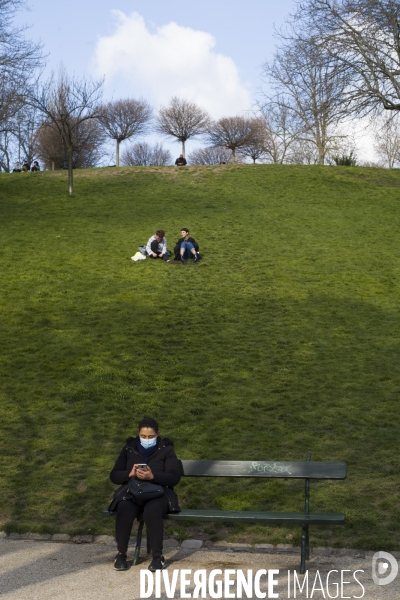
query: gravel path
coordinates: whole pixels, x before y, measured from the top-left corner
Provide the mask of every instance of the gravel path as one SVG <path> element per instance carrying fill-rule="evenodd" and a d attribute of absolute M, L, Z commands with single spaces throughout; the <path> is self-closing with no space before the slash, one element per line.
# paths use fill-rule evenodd
<path fill-rule="evenodd" d="M 0 541 L 0 597 L 6 600 L 132 600 L 140 598 L 139 590 L 140 570 L 147 567 L 150 561 L 142 549 L 141 563 L 125 572 L 115 572 L 113 568 L 115 548 L 99 544 L 78 544 L 5 539 Z M 299 571 L 299 556 L 292 554 L 260 554 L 245 552 L 227 552 L 178 548 L 169 550 L 166 554 L 169 566 L 168 574 L 171 579 L 174 568 L 192 570 L 191 580 L 193 589 L 193 570 L 206 569 L 208 574 L 213 569 L 243 570 L 247 576 L 247 570 L 277 569 L 281 572 L 275 576 L 279 583 L 274 589 L 279 598 L 288 598 L 288 571 Z M 318 600 L 324 597 L 322 591 L 315 591 L 311 597 L 311 589 L 318 569 L 324 587 L 325 598 L 329 598 L 326 586 L 326 577 L 329 570 L 337 569 L 339 573 L 343 569 L 351 571 L 345 573 L 344 580 L 353 582 L 344 586 L 343 596 L 339 590 L 339 597 L 362 597 L 368 600 L 400 600 L 400 574 L 394 582 L 383 587 L 373 584 L 371 572 L 371 558 L 361 558 L 342 556 L 317 556 L 308 561 L 309 595 L 297 589 L 296 598 L 311 598 Z M 365 570 L 357 576 L 365 589 L 364 596 L 362 588 L 353 578 L 353 572 L 358 569 Z M 332 586 L 329 590 L 332 598 L 337 592 Z M 261 589 L 267 591 L 264 577 Z M 235 585 L 230 590 L 236 598 Z M 162 585 L 162 599 L 167 598 Z M 181 597 L 178 590 L 174 598 Z M 290 598 L 294 597 L 292 585 Z M 134 555 L 131 549 L 130 558 Z M 186 591 L 190 593 L 190 585 Z"/>

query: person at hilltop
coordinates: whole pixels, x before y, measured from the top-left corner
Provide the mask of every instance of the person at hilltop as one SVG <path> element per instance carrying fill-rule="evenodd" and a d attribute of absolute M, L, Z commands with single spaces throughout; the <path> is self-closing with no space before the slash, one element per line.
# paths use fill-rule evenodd
<path fill-rule="evenodd" d="M 187 164 L 187 162 L 183 155 L 184 154 L 180 154 L 180 156 L 176 159 L 175 164 L 175 165 L 180 166 L 186 166 Z"/>
<path fill-rule="evenodd" d="M 180 481 L 180 465 L 175 453 L 172 440 L 160 437 L 158 424 L 154 418 L 146 417 L 140 421 L 137 436 L 128 438 L 110 474 L 111 482 L 121 485 L 116 491 L 108 512 L 116 512 L 116 539 L 118 553 L 113 564 L 116 571 L 122 571 L 127 569 L 127 553 L 128 545 L 134 520 L 142 511 L 152 554 L 152 561 L 148 568 L 150 572 L 165 569 L 165 559 L 162 554 L 163 544 L 163 515 L 169 512 L 180 512 L 178 501 L 174 488 Z M 130 479 L 154 483 L 164 491 L 163 495 L 146 501 L 141 505 L 136 504 L 127 491 L 127 484 Z"/>
<path fill-rule="evenodd" d="M 169 258 L 167 251 L 167 241 L 165 237 L 165 231 L 160 229 L 156 231 L 154 235 L 150 237 L 147 243 L 146 248 L 146 252 L 149 257 L 155 259 L 159 258 L 167 262 Z"/>
<path fill-rule="evenodd" d="M 188 259 L 192 258 L 194 263 L 198 261 L 200 257 L 199 252 L 199 246 L 195 239 L 189 236 L 189 230 L 186 228 L 182 228 L 180 233 L 181 237 L 177 242 L 174 249 L 175 259 L 176 261 L 180 261 L 181 263 L 186 264 Z"/>
<path fill-rule="evenodd" d="M 22 168 L 21 169 L 21 164 L 18 160 L 15 164 L 14 169 L 13 167 L 13 172 L 21 172 Z"/>
<path fill-rule="evenodd" d="M 36 171 L 40 171 L 40 167 L 38 161 L 34 161 L 33 165 L 31 169 L 32 172 Z"/>

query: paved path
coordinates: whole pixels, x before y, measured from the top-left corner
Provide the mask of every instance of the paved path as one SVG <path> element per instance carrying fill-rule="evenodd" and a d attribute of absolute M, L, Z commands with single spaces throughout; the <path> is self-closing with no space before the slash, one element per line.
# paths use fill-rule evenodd
<path fill-rule="evenodd" d="M 131 568 L 126 572 L 113 571 L 114 547 L 97 544 L 79 544 L 14 540 L 0 540 L 0 598 L 6 600 L 135 600 L 140 598 L 139 588 L 140 570 L 149 565 L 149 558 L 143 557 L 140 565 Z M 193 584 L 193 571 L 206 568 L 208 574 L 213 569 L 243 570 L 246 576 L 249 568 L 255 573 L 258 569 L 278 569 L 280 573 L 274 576 L 280 584 L 273 590 L 283 599 L 288 598 L 288 571 L 299 571 L 299 556 L 292 554 L 263 554 L 198 550 L 184 550 L 180 548 L 169 551 L 166 555 L 169 563 L 168 574 L 171 579 L 174 568 L 192 570 L 191 580 Z M 362 597 L 368 600 L 400 600 L 400 574 L 394 582 L 386 586 L 376 586 L 372 580 L 370 558 L 366 559 L 342 556 L 318 556 L 309 560 L 309 594 L 301 593 L 297 590 L 296 597 L 301 599 L 309 597 L 318 600 L 324 598 L 322 591 L 315 591 L 311 597 L 311 589 L 318 569 L 324 588 L 325 598 L 329 598 L 326 586 L 326 574 L 333 569 L 347 569 L 344 579 L 353 583 L 344 586 L 344 592 L 338 596 L 334 587 L 329 588 L 330 597 Z M 353 572 L 358 569 L 365 570 L 357 576 L 366 590 L 363 596 L 362 587 L 353 580 Z M 262 591 L 267 589 L 264 577 L 261 586 Z M 235 586 L 229 590 L 236 595 Z M 164 586 L 161 597 L 165 600 Z M 174 598 L 181 597 L 178 590 Z M 292 585 L 290 598 L 294 597 Z"/>

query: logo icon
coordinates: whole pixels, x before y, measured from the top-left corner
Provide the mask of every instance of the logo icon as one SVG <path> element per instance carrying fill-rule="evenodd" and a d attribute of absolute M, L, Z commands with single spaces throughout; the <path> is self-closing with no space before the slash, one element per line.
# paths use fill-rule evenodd
<path fill-rule="evenodd" d="M 387 585 L 394 581 L 398 573 L 398 563 L 392 554 L 381 551 L 376 553 L 375 553 L 372 559 L 372 577 L 375 584 L 380 586 Z"/>

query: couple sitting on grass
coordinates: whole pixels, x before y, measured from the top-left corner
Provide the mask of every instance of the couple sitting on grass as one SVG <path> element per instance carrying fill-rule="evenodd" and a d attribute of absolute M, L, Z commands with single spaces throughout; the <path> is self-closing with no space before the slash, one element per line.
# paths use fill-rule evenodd
<path fill-rule="evenodd" d="M 175 261 L 181 262 L 182 264 L 186 264 L 188 259 L 192 258 L 194 263 L 200 259 L 199 246 L 193 237 L 189 237 L 189 230 L 186 228 L 182 228 L 180 233 L 181 237 L 176 244 L 174 249 Z M 147 254 L 150 258 L 157 259 L 159 258 L 170 263 L 169 257 L 171 253 L 167 251 L 167 243 L 164 230 L 157 230 L 153 236 L 148 241 L 146 247 Z"/>

